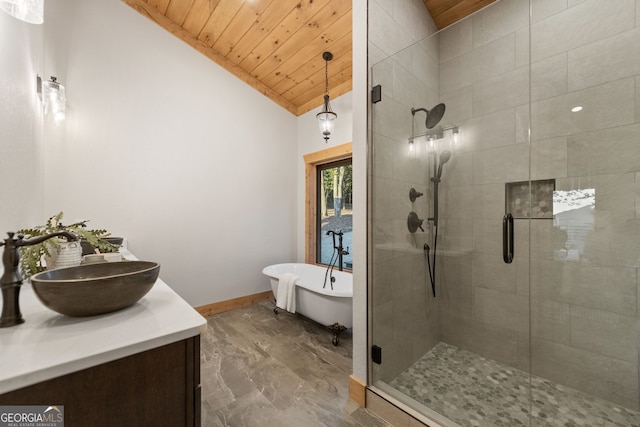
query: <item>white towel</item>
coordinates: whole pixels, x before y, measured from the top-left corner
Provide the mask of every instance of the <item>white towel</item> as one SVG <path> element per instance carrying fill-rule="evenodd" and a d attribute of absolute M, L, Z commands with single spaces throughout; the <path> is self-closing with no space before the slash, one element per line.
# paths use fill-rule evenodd
<path fill-rule="evenodd" d="M 288 312 L 295 313 L 295 289 L 298 278 L 294 273 L 285 273 L 280 276 L 278 284 L 276 303 L 277 307 L 288 310 Z"/>
<path fill-rule="evenodd" d="M 292 274 L 289 279 L 289 283 L 287 295 L 287 311 L 291 313 L 296 313 L 296 295 L 295 297 L 296 283 L 299 278 Z"/>

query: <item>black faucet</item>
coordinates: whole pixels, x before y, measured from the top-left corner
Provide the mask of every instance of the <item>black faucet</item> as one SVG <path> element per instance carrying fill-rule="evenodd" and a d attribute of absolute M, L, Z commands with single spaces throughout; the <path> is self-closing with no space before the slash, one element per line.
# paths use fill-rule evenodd
<path fill-rule="evenodd" d="M 19 268 L 20 255 L 19 251 L 19 247 L 35 245 L 57 236 L 63 236 L 69 241 L 77 241 L 78 237 L 65 231 L 61 231 L 47 235 L 35 237 L 30 239 L 24 239 L 24 235 L 19 235 L 15 238 L 15 232 L 8 232 L 8 237 L 0 245 L 5 247 L 2 259 L 3 261 L 4 272 L 0 279 L 0 288 L 2 293 L 3 301 L 2 313 L 0 319 L 0 327 L 11 327 L 25 322 L 20 311 L 19 302 L 19 294 L 23 279 L 20 273 Z"/>
<path fill-rule="evenodd" d="M 350 250 L 343 248 L 343 232 L 341 231 L 337 232 L 332 230 L 327 231 L 327 235 L 332 235 L 333 241 L 334 250 L 337 251 L 338 257 L 338 261 L 339 271 L 343 271 L 343 255 L 348 255 Z M 338 236 L 338 245 L 336 245 L 336 236 Z"/>

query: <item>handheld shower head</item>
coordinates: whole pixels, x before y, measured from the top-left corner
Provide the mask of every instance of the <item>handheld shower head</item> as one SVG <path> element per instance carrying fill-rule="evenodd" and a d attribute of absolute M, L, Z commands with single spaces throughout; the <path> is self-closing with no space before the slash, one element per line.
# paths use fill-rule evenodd
<path fill-rule="evenodd" d="M 440 154 L 440 163 L 443 164 L 449 161 L 451 157 L 452 153 L 450 152 L 452 151 L 446 150 Z"/>
<path fill-rule="evenodd" d="M 442 173 L 443 165 L 450 160 L 451 156 L 451 151 L 448 150 L 441 152 L 437 171 L 436 178 L 438 180 L 440 180 Z"/>

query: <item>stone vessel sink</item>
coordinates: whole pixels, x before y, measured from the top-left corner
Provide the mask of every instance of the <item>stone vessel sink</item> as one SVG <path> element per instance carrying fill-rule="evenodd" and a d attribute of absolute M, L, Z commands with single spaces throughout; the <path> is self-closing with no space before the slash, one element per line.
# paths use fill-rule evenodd
<path fill-rule="evenodd" d="M 113 312 L 133 305 L 152 288 L 158 277 L 160 267 L 159 263 L 144 261 L 124 261 L 122 262 L 96 263 L 46 271 L 31 276 L 31 283 L 38 298 L 48 308 L 64 315 L 75 317 L 91 316 Z"/>

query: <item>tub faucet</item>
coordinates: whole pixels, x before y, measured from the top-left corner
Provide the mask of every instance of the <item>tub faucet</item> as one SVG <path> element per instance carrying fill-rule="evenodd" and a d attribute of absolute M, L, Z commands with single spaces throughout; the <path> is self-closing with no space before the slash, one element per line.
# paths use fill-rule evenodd
<path fill-rule="evenodd" d="M 333 241 L 334 251 L 337 251 L 338 257 L 338 263 L 339 271 L 343 271 L 343 256 L 349 254 L 348 248 L 344 250 L 343 243 L 343 233 L 341 230 L 338 232 L 332 230 L 327 231 L 327 235 L 332 235 Z M 338 236 L 338 245 L 336 245 L 336 236 Z"/>
<path fill-rule="evenodd" d="M 8 237 L 2 242 L 0 242 L 0 246 L 4 246 L 4 252 L 2 257 L 4 270 L 3 274 L 0 278 L 0 288 L 2 293 L 3 301 L 2 313 L 0 319 L 0 327 L 8 327 L 17 325 L 24 322 L 19 305 L 19 294 L 23 279 L 20 273 L 19 268 L 20 255 L 19 250 L 20 247 L 35 245 L 57 236 L 62 236 L 70 241 L 74 241 L 78 240 L 77 236 L 65 231 L 61 231 L 47 235 L 35 237 L 30 239 L 24 239 L 24 235 L 19 235 L 15 238 L 15 232 L 8 232 Z"/>

